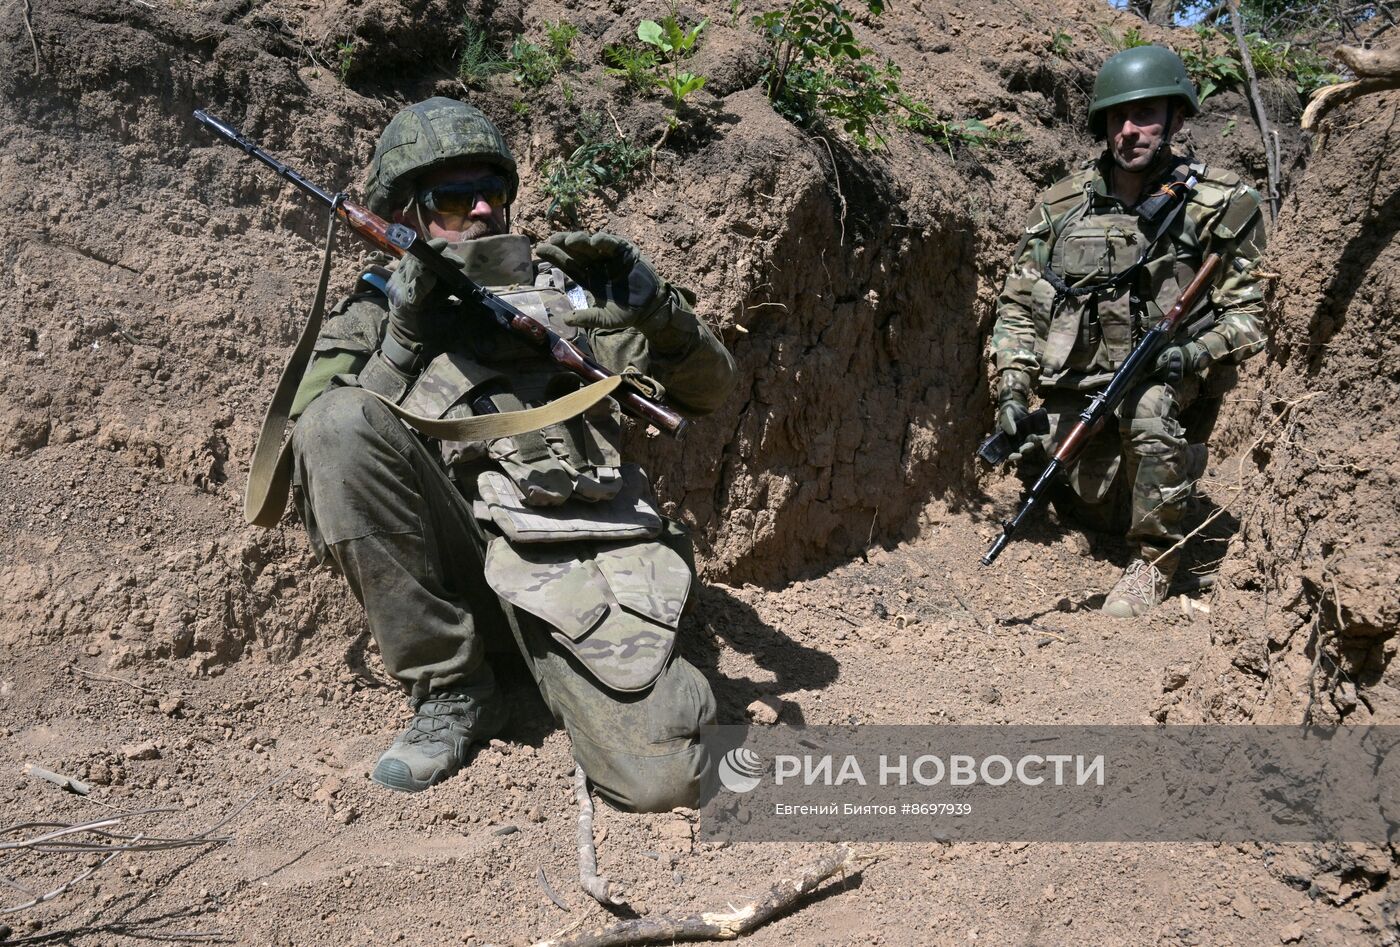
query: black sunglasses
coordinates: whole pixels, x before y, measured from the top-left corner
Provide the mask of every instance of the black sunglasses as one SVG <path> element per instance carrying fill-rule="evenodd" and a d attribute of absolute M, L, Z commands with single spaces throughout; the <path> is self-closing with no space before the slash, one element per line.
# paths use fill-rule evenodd
<path fill-rule="evenodd" d="M 455 216 L 467 216 L 476 206 L 479 200 L 485 200 L 490 207 L 498 209 L 506 205 L 509 195 L 508 183 L 502 178 L 493 176 L 466 182 L 444 183 L 419 191 L 417 197 L 419 203 L 430 211 Z"/>

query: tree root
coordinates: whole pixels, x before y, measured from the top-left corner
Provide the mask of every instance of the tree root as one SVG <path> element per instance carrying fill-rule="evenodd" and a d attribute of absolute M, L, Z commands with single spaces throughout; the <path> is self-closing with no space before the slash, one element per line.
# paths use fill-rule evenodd
<path fill-rule="evenodd" d="M 1325 87 L 1314 94 L 1301 119 L 1301 128 L 1306 131 L 1311 130 L 1325 113 L 1337 105 L 1363 95 L 1400 88 L 1400 50 L 1366 50 L 1354 47 L 1340 46 L 1333 53 L 1357 75 L 1358 79 Z"/>
<path fill-rule="evenodd" d="M 596 850 L 593 834 L 593 824 L 594 808 L 585 771 L 576 763 L 575 778 L 575 791 L 579 809 L 577 836 L 580 878 L 580 885 L 586 893 L 603 905 L 609 907 L 627 907 L 620 891 L 614 890 L 608 880 L 598 875 Z"/>
<path fill-rule="evenodd" d="M 857 872 L 861 866 L 875 860 L 874 855 L 858 855 L 846 846 L 840 846 L 832 853 L 804 869 L 797 877 L 780 881 L 761 896 L 738 907 L 729 904 L 722 910 L 676 916 L 664 914 L 624 921 L 603 928 L 539 942 L 534 947 L 614 947 L 659 942 L 735 939 L 751 932 L 790 908 L 834 875 L 848 871 Z"/>

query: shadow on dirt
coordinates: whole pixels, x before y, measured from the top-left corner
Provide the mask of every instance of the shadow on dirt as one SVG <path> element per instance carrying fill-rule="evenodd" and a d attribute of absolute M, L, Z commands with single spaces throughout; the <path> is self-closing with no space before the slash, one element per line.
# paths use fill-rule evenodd
<path fill-rule="evenodd" d="M 744 709 L 761 697 L 803 690 L 821 690 L 839 677 L 839 664 L 832 655 L 799 643 L 764 621 L 751 606 L 718 587 L 707 587 L 702 590 L 698 607 L 681 631 L 681 651 L 709 680 L 718 701 L 718 724 L 739 724 L 747 722 Z M 731 676 L 719 667 L 720 653 L 725 649 L 747 656 L 763 671 L 771 672 L 773 680 Z M 795 704 L 787 703 L 784 709 L 783 722 L 797 726 L 805 723 L 801 711 Z"/>
<path fill-rule="evenodd" d="M 76 926 L 37 931 L 31 935 L 10 939 L 0 938 L 7 945 L 73 944 L 79 937 L 99 937 L 98 943 L 111 943 L 111 938 L 120 937 L 158 942 L 181 941 L 197 941 L 203 943 L 233 943 L 237 938 L 217 929 L 206 932 L 183 925 L 191 922 L 214 918 L 219 906 L 215 900 L 143 916 L 134 916 L 183 872 L 205 857 L 211 849 L 201 849 L 166 872 L 153 879 L 150 887 L 143 891 L 122 893 L 103 903 L 101 908 L 90 913 L 87 922 Z"/>

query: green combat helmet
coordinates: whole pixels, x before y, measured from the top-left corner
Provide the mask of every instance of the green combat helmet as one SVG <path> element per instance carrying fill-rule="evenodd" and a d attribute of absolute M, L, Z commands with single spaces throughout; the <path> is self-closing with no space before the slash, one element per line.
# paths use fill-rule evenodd
<path fill-rule="evenodd" d="M 1090 130 L 1101 139 L 1106 133 L 1106 112 L 1111 106 L 1147 98 L 1166 97 L 1181 100 L 1185 105 L 1184 116 L 1189 117 L 1199 112 L 1196 91 L 1180 58 L 1171 50 L 1161 46 L 1150 45 L 1127 49 L 1109 58 L 1100 70 L 1096 79 L 1088 119 Z"/>
<path fill-rule="evenodd" d="M 392 119 L 380 137 L 371 162 L 366 192 L 367 205 L 378 215 L 387 216 L 405 206 L 413 180 L 430 170 L 452 162 L 479 161 L 499 167 L 505 172 L 509 184 L 508 200 L 514 202 L 518 190 L 519 180 L 515 159 L 499 130 L 480 110 L 463 102 L 443 97 L 433 97 L 402 110 Z"/>

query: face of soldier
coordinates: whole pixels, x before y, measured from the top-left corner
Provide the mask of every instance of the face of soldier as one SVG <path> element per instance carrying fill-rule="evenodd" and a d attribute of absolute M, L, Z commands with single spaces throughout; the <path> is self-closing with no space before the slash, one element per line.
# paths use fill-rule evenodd
<path fill-rule="evenodd" d="M 1130 102 L 1108 108 L 1106 112 L 1106 131 L 1111 155 L 1119 168 L 1133 174 L 1145 172 L 1153 163 L 1167 133 L 1168 98 L 1163 97 Z M 1180 131 L 1184 119 L 1180 110 L 1173 110 L 1170 129 L 1172 136 Z"/>
<path fill-rule="evenodd" d="M 507 181 L 497 168 L 481 162 L 437 169 L 419 180 L 416 200 L 405 210 L 396 212 L 395 221 L 414 228 L 424 238 L 444 238 L 451 244 L 506 232 Z"/>

